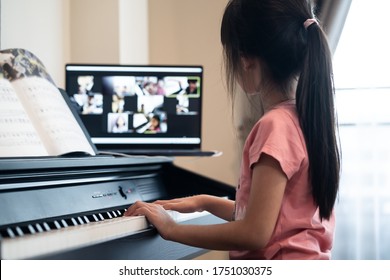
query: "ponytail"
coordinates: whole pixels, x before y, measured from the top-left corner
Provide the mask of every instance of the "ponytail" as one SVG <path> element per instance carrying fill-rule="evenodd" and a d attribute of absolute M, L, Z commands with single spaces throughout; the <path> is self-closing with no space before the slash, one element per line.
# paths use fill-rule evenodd
<path fill-rule="evenodd" d="M 325 35 L 319 25 L 316 22 L 307 26 L 307 50 L 297 87 L 296 98 L 296 105 L 300 122 L 305 138 L 309 160 L 309 177 L 312 187 L 312 194 L 315 202 L 319 208 L 319 214 L 321 219 L 329 219 L 332 213 L 339 187 L 340 165 L 340 157 L 336 132 L 337 125 L 334 104 L 334 90 L 332 66 L 331 53 Z"/>

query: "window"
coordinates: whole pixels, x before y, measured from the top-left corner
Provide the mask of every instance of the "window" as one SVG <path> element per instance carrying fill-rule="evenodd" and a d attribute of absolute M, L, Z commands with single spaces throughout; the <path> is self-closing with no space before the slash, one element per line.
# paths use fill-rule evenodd
<path fill-rule="evenodd" d="M 336 233 L 333 254 L 333 259 L 390 259 L 390 104 L 390 37 L 388 33 L 389 24 L 387 19 L 390 6 L 390 1 L 378 0 L 352 2 L 338 46 L 334 55 L 334 68 L 336 92 L 336 103 L 338 112 L 340 136 L 342 151 L 342 172 L 339 199 L 336 206 Z"/>

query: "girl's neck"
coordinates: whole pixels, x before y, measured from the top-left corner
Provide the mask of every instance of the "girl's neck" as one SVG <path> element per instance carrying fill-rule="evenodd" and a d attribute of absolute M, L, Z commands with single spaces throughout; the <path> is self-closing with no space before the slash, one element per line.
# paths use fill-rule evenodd
<path fill-rule="evenodd" d="M 262 96 L 262 100 L 264 112 L 266 112 L 270 110 L 279 104 L 290 100 L 294 100 L 295 98 L 295 91 L 294 94 L 285 94 L 274 92 L 270 93 L 269 93 Z"/>
<path fill-rule="evenodd" d="M 262 99 L 264 112 L 266 112 L 273 108 L 277 105 L 283 102 L 290 100 L 295 100 L 296 84 L 295 82 L 289 87 L 291 88 L 287 91 L 282 91 L 281 89 L 277 88 L 268 88 L 262 95 Z"/>

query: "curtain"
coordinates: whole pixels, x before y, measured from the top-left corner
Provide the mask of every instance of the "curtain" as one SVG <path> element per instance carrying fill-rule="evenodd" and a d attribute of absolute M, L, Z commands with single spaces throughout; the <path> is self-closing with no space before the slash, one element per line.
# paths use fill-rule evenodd
<path fill-rule="evenodd" d="M 336 220 L 336 229 L 332 254 L 334 259 L 390 259 L 390 146 L 388 145 L 390 137 L 390 114 L 388 108 L 390 100 L 390 83 L 388 72 L 390 61 L 389 49 L 390 45 L 387 34 L 388 25 L 387 12 L 390 6 L 388 1 L 376 0 L 369 1 L 353 1 L 350 5 L 350 9 L 343 31 L 343 36 L 337 44 L 337 50 L 334 57 L 334 66 L 336 93 L 336 104 L 338 113 L 339 133 L 342 151 L 342 165 L 339 195 L 335 206 Z"/>
<path fill-rule="evenodd" d="M 328 37 L 329 44 L 331 50 L 333 54 L 336 49 L 337 44 L 341 35 L 343 28 L 352 0 L 314 0 L 314 6 L 315 4 L 314 12 L 319 19 Z"/>

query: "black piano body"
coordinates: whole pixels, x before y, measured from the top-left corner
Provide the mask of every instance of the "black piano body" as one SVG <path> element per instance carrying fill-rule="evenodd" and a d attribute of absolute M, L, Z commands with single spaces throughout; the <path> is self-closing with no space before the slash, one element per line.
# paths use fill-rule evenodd
<path fill-rule="evenodd" d="M 205 193 L 233 199 L 236 192 L 232 186 L 206 177 L 176 166 L 171 158 L 159 157 L 126 157 L 97 156 L 87 157 L 4 158 L 0 160 L 0 245 L 1 259 L 88 259 L 121 260 L 136 259 L 140 260 L 155 259 L 190 259 L 203 254 L 206 250 L 163 240 L 152 226 L 147 223 L 146 219 L 133 221 L 121 216 L 126 208 L 137 200 L 150 201 L 182 197 Z M 218 218 L 208 213 L 197 213 L 179 217 L 178 222 L 196 224 L 208 224 L 224 222 Z"/>

